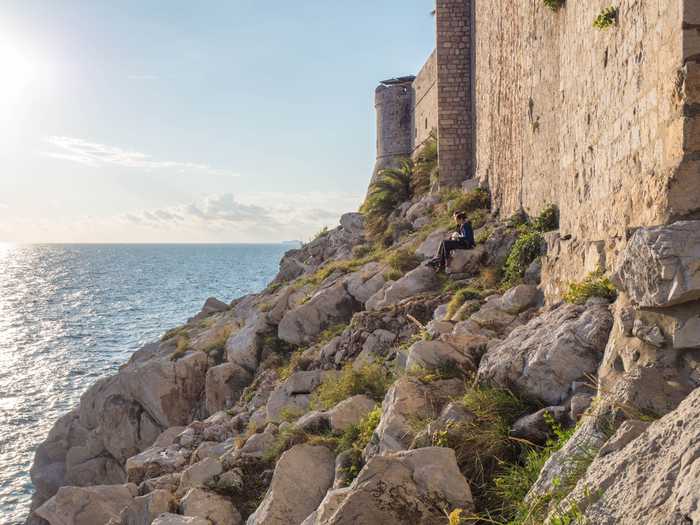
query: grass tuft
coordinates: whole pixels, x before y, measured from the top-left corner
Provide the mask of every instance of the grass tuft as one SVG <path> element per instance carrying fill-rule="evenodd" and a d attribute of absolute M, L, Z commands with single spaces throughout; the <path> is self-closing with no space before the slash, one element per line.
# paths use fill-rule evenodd
<path fill-rule="evenodd" d="M 569 283 L 569 289 L 564 295 L 564 300 L 569 303 L 576 304 L 585 304 L 588 299 L 592 297 L 601 297 L 613 303 L 617 297 L 617 291 L 609 279 L 601 268 L 590 274 L 582 281 L 578 283 Z"/>
<path fill-rule="evenodd" d="M 337 376 L 330 376 L 315 390 L 311 400 L 311 408 L 327 410 L 344 400 L 355 395 L 363 394 L 377 401 L 383 400 L 392 380 L 389 372 L 379 363 L 369 364 L 356 371 L 353 367 L 352 363 L 348 363 Z"/>

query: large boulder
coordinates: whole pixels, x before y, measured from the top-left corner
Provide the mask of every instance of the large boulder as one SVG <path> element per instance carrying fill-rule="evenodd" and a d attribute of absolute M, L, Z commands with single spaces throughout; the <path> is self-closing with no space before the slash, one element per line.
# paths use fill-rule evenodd
<path fill-rule="evenodd" d="M 435 257 L 442 241 L 449 237 L 447 229 L 440 229 L 431 233 L 421 244 L 416 250 L 416 255 L 429 259 Z"/>
<path fill-rule="evenodd" d="M 258 312 L 251 316 L 241 330 L 231 335 L 226 342 L 225 347 L 228 361 L 240 366 L 253 375 L 258 368 L 263 338 L 272 328 L 268 323 L 265 314 Z"/>
<path fill-rule="evenodd" d="M 239 513 L 229 500 L 222 496 L 200 488 L 192 488 L 185 494 L 180 503 L 180 510 L 184 516 L 205 518 L 213 525 L 239 525 L 243 522 Z"/>
<path fill-rule="evenodd" d="M 638 229 L 632 236 L 619 260 L 619 264 L 612 281 L 629 296 L 633 303 L 648 308 L 666 307 L 694 300 L 700 299 L 700 221 L 681 221 L 669 225 Z"/>
<path fill-rule="evenodd" d="M 447 274 L 473 274 L 478 273 L 481 268 L 485 252 L 484 248 L 480 246 L 475 248 L 467 250 L 456 250 L 452 252 L 446 270 Z"/>
<path fill-rule="evenodd" d="M 410 347 L 406 364 L 406 369 L 409 371 L 416 368 L 430 370 L 441 370 L 455 368 L 464 372 L 473 372 L 476 368 L 476 361 L 473 354 L 469 351 L 464 351 L 456 345 L 451 344 L 440 340 L 432 340 L 430 341 L 419 341 L 415 343 Z"/>
<path fill-rule="evenodd" d="M 467 513 L 474 512 L 474 505 L 469 485 L 458 469 L 454 450 L 446 448 L 424 448 L 386 456 L 378 456 L 371 459 L 346 492 L 340 493 L 332 505 L 337 507 L 327 519 L 328 512 L 324 513 L 324 519 L 316 521 L 316 525 L 403 525 L 410 523 L 425 525 L 443 525 L 446 521 L 446 514 L 455 509 L 461 509 Z"/>
<path fill-rule="evenodd" d="M 35 511 L 36 515 L 45 520 L 51 525 L 96 525 L 105 524 L 112 519 L 118 520 L 122 510 L 129 505 L 137 494 L 137 487 L 132 484 L 126 485 L 99 486 L 89 487 L 61 487 L 56 494 Z"/>
<path fill-rule="evenodd" d="M 119 525 L 150 525 L 159 515 L 173 511 L 175 508 L 175 500 L 173 494 L 167 490 L 157 489 L 143 496 L 134 498 L 127 507 L 121 511 Z"/>
<path fill-rule="evenodd" d="M 311 343 L 325 329 L 335 325 L 349 322 L 353 314 L 361 309 L 361 305 L 353 296 L 349 294 L 344 283 L 338 282 L 319 291 L 307 302 L 285 314 L 278 327 L 278 335 L 280 339 L 292 344 L 299 345 Z"/>
<path fill-rule="evenodd" d="M 418 294 L 435 291 L 440 287 L 440 281 L 434 270 L 427 266 L 420 266 L 405 275 L 397 281 L 388 283 L 367 301 L 366 306 L 368 310 L 377 310 L 387 306 L 393 305 L 405 299 Z"/>
<path fill-rule="evenodd" d="M 358 271 L 352 273 L 345 278 L 346 288 L 349 294 L 359 302 L 364 304 L 368 301 L 370 297 L 379 291 L 384 285 L 386 281 L 384 277 L 385 265 L 375 262 L 371 262 L 364 266 Z"/>
<path fill-rule="evenodd" d="M 387 393 L 382 404 L 382 416 L 370 442 L 363 452 L 363 457 L 367 459 L 377 454 L 381 455 L 408 449 L 413 441 L 416 433 L 415 421 L 435 418 L 446 401 L 461 394 L 464 389 L 464 382 L 456 379 L 435 381 L 429 384 L 425 384 L 418 380 L 409 376 L 403 376 L 394 383 Z"/>
<path fill-rule="evenodd" d="M 569 396 L 573 382 L 585 380 L 588 374 L 594 374 L 602 358 L 613 322 L 611 313 L 606 305 L 594 305 L 589 307 L 566 304 L 550 309 L 524 326 L 517 328 L 501 343 L 488 350 L 481 360 L 477 375 L 480 381 L 515 390 L 523 396 L 551 405 L 558 405 Z"/>
<path fill-rule="evenodd" d="M 325 447 L 305 445 L 297 445 L 283 454 L 276 465 L 270 488 L 263 501 L 254 513 L 247 519 L 247 525 L 300 525 L 319 505 L 333 483 L 335 462 L 333 453 Z"/>
<path fill-rule="evenodd" d="M 365 395 L 356 395 L 341 402 L 327 412 L 330 426 L 333 431 L 339 433 L 344 431 L 351 426 L 358 423 L 370 412 L 374 409 L 376 402 Z"/>
<path fill-rule="evenodd" d="M 167 447 L 151 447 L 139 454 L 128 459 L 125 466 L 128 481 L 139 484 L 146 479 L 150 478 L 154 478 L 180 471 L 186 467 L 190 457 L 190 452 L 176 445 L 170 445 Z"/>
<path fill-rule="evenodd" d="M 700 483 L 700 389 L 696 389 L 677 409 L 652 424 L 644 431 L 644 425 L 632 425 L 611 439 L 623 441 L 618 445 L 600 454 L 593 462 L 568 499 L 562 505 L 565 509 L 574 503 L 589 522 L 601 525 L 630 525 L 642 523 L 669 525 L 700 522 L 700 501 L 697 488 Z"/>
<path fill-rule="evenodd" d="M 219 411 L 232 407 L 239 399 L 245 387 L 249 385 L 253 378 L 252 374 L 240 365 L 233 363 L 225 363 L 218 366 L 212 367 L 207 371 L 205 387 L 206 401 L 206 406 L 208 414 L 214 414 Z"/>

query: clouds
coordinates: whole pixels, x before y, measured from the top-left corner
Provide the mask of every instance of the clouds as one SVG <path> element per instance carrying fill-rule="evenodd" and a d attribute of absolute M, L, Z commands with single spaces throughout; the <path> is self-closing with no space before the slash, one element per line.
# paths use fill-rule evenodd
<path fill-rule="evenodd" d="M 180 172 L 196 172 L 213 175 L 232 176 L 237 176 L 237 174 L 217 169 L 205 164 L 164 160 L 155 160 L 149 155 L 139 152 L 126 150 L 121 148 L 87 141 L 82 139 L 62 136 L 51 136 L 45 140 L 57 150 L 43 153 L 52 158 L 73 162 L 92 167 L 100 167 L 115 166 L 132 169 L 153 170 L 168 170 Z"/>

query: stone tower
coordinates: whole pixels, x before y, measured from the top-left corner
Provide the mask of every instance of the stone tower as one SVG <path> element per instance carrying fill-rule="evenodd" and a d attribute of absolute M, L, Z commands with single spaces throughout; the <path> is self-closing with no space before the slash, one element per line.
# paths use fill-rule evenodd
<path fill-rule="evenodd" d="M 375 104 L 377 120 L 377 156 L 372 179 L 373 181 L 380 170 L 397 165 L 399 159 L 410 157 L 412 153 L 412 140 L 414 105 L 414 96 L 412 83 L 415 79 L 414 75 L 405 77 L 391 79 L 381 82 L 375 93 Z"/>

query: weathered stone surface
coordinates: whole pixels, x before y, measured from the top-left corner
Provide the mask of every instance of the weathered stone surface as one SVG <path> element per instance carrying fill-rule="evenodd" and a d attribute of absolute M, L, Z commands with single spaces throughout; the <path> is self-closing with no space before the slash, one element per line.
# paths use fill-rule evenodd
<path fill-rule="evenodd" d="M 627 244 L 613 278 L 616 285 L 626 292 L 633 302 L 642 307 L 665 307 L 690 301 L 700 299 L 700 221 L 683 221 L 664 226 L 638 229 Z"/>
<path fill-rule="evenodd" d="M 407 523 L 418 523 L 426 525 L 445 524 L 445 512 L 459 507 L 468 513 L 475 510 L 469 486 L 457 467 L 454 451 L 446 448 L 424 448 L 386 456 L 377 456 L 371 459 L 346 492 L 337 494 L 332 506 L 337 506 L 336 511 L 324 513 L 321 520 L 316 521 L 316 525 L 403 525 Z"/>
<path fill-rule="evenodd" d="M 192 320 L 200 320 L 205 318 L 213 314 L 224 312 L 229 310 L 230 306 L 227 304 L 213 297 L 211 297 L 206 300 L 202 309 Z"/>
<path fill-rule="evenodd" d="M 382 404 L 382 416 L 370 442 L 363 452 L 363 456 L 366 460 L 375 455 L 401 451 L 409 448 L 415 437 L 415 426 L 411 423 L 417 419 L 435 418 L 444 403 L 462 393 L 464 389 L 464 382 L 457 379 L 452 380 L 436 381 L 426 385 L 415 379 L 404 375 L 396 381 L 388 391 Z"/>
<path fill-rule="evenodd" d="M 297 445 L 283 454 L 277 463 L 270 488 L 261 505 L 247 520 L 247 525 L 299 525 L 316 509 L 333 483 L 334 475 L 334 455 L 328 448 L 308 445 Z"/>
<path fill-rule="evenodd" d="M 284 410 L 296 412 L 300 415 L 304 414 L 308 408 L 311 394 L 315 388 L 319 386 L 328 373 L 317 370 L 313 371 L 306 371 L 296 372 L 289 377 L 285 382 L 276 387 L 270 396 L 266 406 L 267 416 L 267 420 L 271 422 L 282 422 L 282 414 Z"/>
<path fill-rule="evenodd" d="M 668 525 L 695 522 L 700 518 L 700 504 L 697 487 L 700 482 L 700 390 L 695 390 L 677 409 L 652 424 L 640 435 L 622 447 L 615 447 L 606 454 L 595 459 L 565 504 L 576 501 L 580 509 L 590 522 L 602 525 L 629 525 L 641 523 Z"/>
<path fill-rule="evenodd" d="M 622 423 L 613 436 L 611 436 L 599 451 L 597 456 L 602 457 L 621 450 L 631 442 L 642 434 L 648 427 L 652 423 L 638 420 L 627 420 Z"/>
<path fill-rule="evenodd" d="M 370 412 L 376 405 L 375 401 L 364 395 L 356 395 L 341 402 L 328 411 L 328 415 L 331 427 L 334 432 L 342 432 L 352 425 L 356 424 Z"/>
<path fill-rule="evenodd" d="M 268 425 L 263 433 L 256 433 L 249 437 L 241 448 L 240 453 L 245 456 L 261 458 L 269 448 L 273 446 L 275 440 L 276 430 L 273 425 Z"/>
<path fill-rule="evenodd" d="M 434 270 L 425 266 L 420 266 L 405 275 L 397 281 L 386 285 L 369 299 L 366 304 L 367 310 L 376 310 L 391 305 L 395 304 L 404 299 L 423 293 L 437 290 L 439 286 L 439 280 Z"/>
<path fill-rule="evenodd" d="M 500 301 L 498 307 L 502 310 L 510 314 L 515 315 L 520 313 L 532 307 L 537 305 L 541 297 L 541 293 L 536 286 L 528 285 L 519 285 L 505 292 Z"/>
<path fill-rule="evenodd" d="M 229 337 L 225 346 L 228 361 L 240 366 L 252 374 L 257 370 L 259 363 L 262 339 L 265 333 L 269 332 L 271 328 L 267 321 L 266 316 L 260 312 L 256 312 L 246 323 L 244 327 Z"/>
<path fill-rule="evenodd" d="M 479 380 L 515 390 L 522 394 L 554 406 L 566 399 L 570 392 L 572 382 L 585 379 L 586 375 L 595 373 L 604 351 L 612 325 L 612 316 L 605 306 L 594 306 L 589 308 L 573 305 L 561 305 L 548 311 L 524 326 L 516 329 L 501 343 L 487 351 L 480 364 L 478 374 Z"/>
<path fill-rule="evenodd" d="M 451 253 L 451 256 L 446 268 L 446 272 L 449 274 L 477 274 L 481 267 L 481 264 L 485 254 L 485 249 L 481 246 L 478 247 L 467 250 L 456 250 Z"/>
<path fill-rule="evenodd" d="M 408 352 L 408 358 L 406 364 L 407 371 L 415 368 L 433 370 L 455 367 L 463 371 L 475 371 L 476 367 L 476 362 L 473 355 L 469 352 L 465 352 L 456 346 L 440 340 L 434 340 L 430 341 L 418 341 L 411 346 Z"/>
<path fill-rule="evenodd" d="M 153 525 L 212 525 L 209 521 L 203 518 L 193 517 L 187 517 L 170 513 L 162 514 L 151 524 Z"/>
<path fill-rule="evenodd" d="M 373 262 L 363 266 L 360 270 L 349 275 L 345 280 L 347 292 L 360 303 L 364 303 L 382 288 L 386 281 L 384 277 L 385 265 Z"/>
<path fill-rule="evenodd" d="M 94 525 L 105 524 L 111 519 L 118 520 L 122 510 L 131 503 L 137 492 L 136 485 L 127 485 L 98 486 L 90 487 L 61 487 L 55 495 L 36 510 L 36 514 L 51 525 Z"/>
<path fill-rule="evenodd" d="M 429 259 L 435 257 L 442 241 L 449 237 L 447 229 L 440 229 L 431 233 L 416 250 L 416 255 Z"/>
<path fill-rule="evenodd" d="M 184 516 L 204 518 L 208 520 L 212 525 L 241 525 L 242 519 L 236 508 L 224 497 L 214 493 L 198 488 L 192 488 L 185 494 L 180 503 L 180 511 Z"/>
<path fill-rule="evenodd" d="M 175 509 L 175 500 L 173 494 L 168 491 L 159 489 L 153 491 L 146 495 L 134 498 L 125 509 L 121 511 L 119 525 L 150 525 L 160 514 L 170 512 Z"/>
<path fill-rule="evenodd" d="M 147 478 L 153 478 L 179 471 L 185 467 L 189 459 L 189 453 L 176 445 L 172 445 L 166 448 L 156 447 L 152 447 L 139 454 L 128 459 L 126 463 L 126 472 L 128 481 L 138 484 Z"/>
<path fill-rule="evenodd" d="M 348 322 L 354 313 L 360 310 L 361 306 L 348 292 L 341 281 L 318 292 L 306 303 L 286 313 L 278 327 L 278 336 L 289 343 L 299 345 L 309 343 L 324 330 L 331 326 Z"/>
<path fill-rule="evenodd" d="M 205 390 L 206 398 L 206 406 L 208 414 L 213 414 L 217 412 L 231 407 L 237 402 L 246 386 L 252 381 L 252 374 L 247 370 L 241 366 L 234 363 L 226 363 L 208 369 L 206 376 Z"/>
<path fill-rule="evenodd" d="M 180 485 L 177 491 L 181 494 L 194 487 L 203 487 L 216 476 L 220 475 L 223 471 L 222 463 L 218 459 L 210 458 L 206 458 L 203 460 L 194 464 L 183 471 L 180 480 Z"/>

